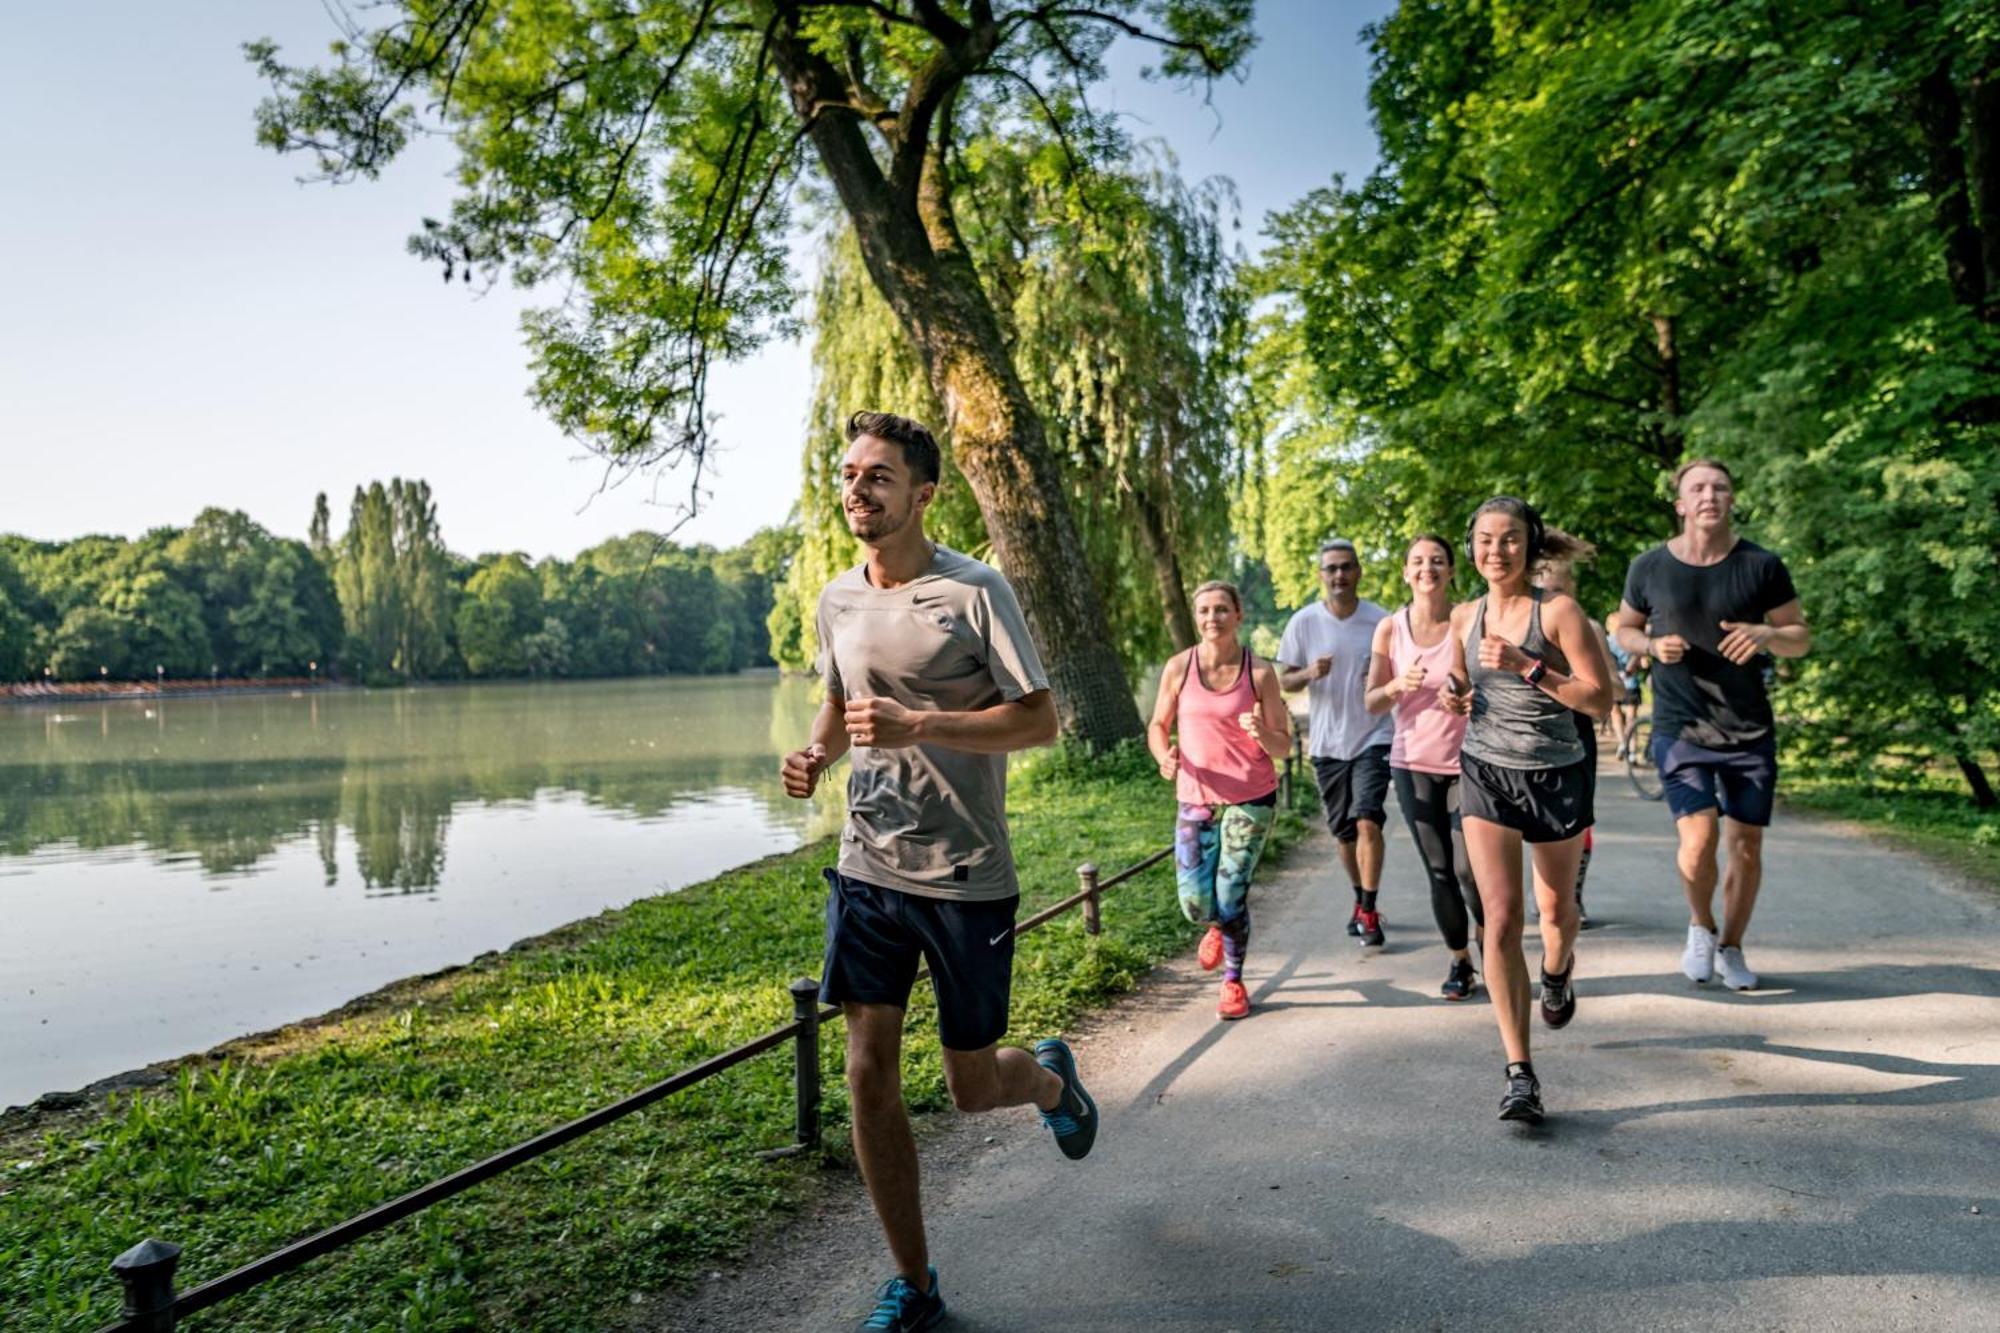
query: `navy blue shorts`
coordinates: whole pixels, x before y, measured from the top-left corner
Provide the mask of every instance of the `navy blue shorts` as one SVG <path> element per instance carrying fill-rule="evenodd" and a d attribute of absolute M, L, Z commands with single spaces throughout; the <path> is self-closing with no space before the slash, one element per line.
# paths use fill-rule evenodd
<path fill-rule="evenodd" d="M 930 966 L 941 1044 L 952 1050 L 975 1051 L 996 1043 L 1008 1027 L 1017 897 L 980 902 L 939 899 L 865 883 L 828 868 L 824 873 L 829 885 L 822 1001 L 828 1003 L 880 1003 L 906 1009 L 921 960 Z"/>
<path fill-rule="evenodd" d="M 1733 821 L 1759 827 L 1769 826 L 1773 810 L 1777 772 L 1775 743 L 1769 736 L 1745 749 L 1717 750 L 1683 739 L 1655 733 L 1651 742 L 1651 756 L 1661 775 L 1666 802 L 1676 819 L 1716 809 Z"/>

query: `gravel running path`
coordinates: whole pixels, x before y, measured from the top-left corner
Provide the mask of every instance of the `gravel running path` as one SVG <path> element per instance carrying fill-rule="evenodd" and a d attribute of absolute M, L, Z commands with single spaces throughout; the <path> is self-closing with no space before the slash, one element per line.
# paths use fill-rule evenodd
<path fill-rule="evenodd" d="M 925 1141 L 931 1239 L 955 1330 L 1678 1329 L 1992 1329 L 2000 1303 L 2000 899 L 1838 825 L 1782 814 L 1767 843 L 1768 880 L 1747 954 L 1763 985 L 1748 995 L 1688 984 L 1676 967 L 1685 929 L 1668 816 L 1606 768 L 1588 900 L 1596 925 L 1579 939 L 1578 1018 L 1560 1034 L 1536 1026 L 1535 1053 L 1551 1118 L 1536 1130 L 1495 1121 L 1503 1065 L 1490 1007 L 1435 999 L 1446 966 L 1408 836 L 1393 813 L 1383 906 L 1389 946 L 1364 952 L 1342 930 L 1350 901 L 1323 831 L 1257 888 L 1248 1021 L 1215 1022 L 1212 979 L 1183 959 L 1079 1032 L 1079 1063 L 1104 1115 L 1096 1152 L 1068 1165 L 1027 1113 L 947 1118 Z M 636 1326 L 655 1329 L 847 1329 L 864 1313 L 887 1261 L 857 1185 L 839 1178 L 818 1213 L 786 1227 L 760 1261 L 634 1311 Z M 1171 891 L 1164 877 L 1128 891 Z"/>

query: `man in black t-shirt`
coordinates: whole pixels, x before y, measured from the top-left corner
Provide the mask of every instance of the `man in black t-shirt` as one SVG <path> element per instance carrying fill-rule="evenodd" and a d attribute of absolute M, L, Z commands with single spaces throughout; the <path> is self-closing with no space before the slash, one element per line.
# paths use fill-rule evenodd
<path fill-rule="evenodd" d="M 1629 567 L 1615 635 L 1620 648 L 1653 659 L 1653 753 L 1679 835 L 1678 870 L 1692 914 L 1681 970 L 1693 981 L 1705 984 L 1718 970 L 1733 989 L 1753 989 L 1758 980 L 1743 958 L 1742 941 L 1760 888 L 1762 835 L 1771 818 L 1776 776 L 1774 725 L 1765 683 L 1766 654 L 1797 658 L 1809 651 L 1810 637 L 1790 575 L 1780 557 L 1733 534 L 1734 481 L 1725 465 L 1704 458 L 1684 465 L 1675 474 L 1675 507 L 1684 524 L 1680 535 L 1636 558 Z M 1725 829 L 1728 852 L 1720 933 L 1713 912 L 1719 824 Z"/>

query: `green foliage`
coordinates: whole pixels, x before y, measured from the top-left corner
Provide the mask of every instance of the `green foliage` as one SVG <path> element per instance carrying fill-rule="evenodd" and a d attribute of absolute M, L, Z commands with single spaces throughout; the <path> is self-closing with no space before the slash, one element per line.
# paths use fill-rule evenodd
<path fill-rule="evenodd" d="M 541 585 L 523 556 L 509 553 L 481 566 L 467 583 L 456 614 L 458 645 L 470 675 L 521 675 L 527 670 L 526 639 L 542 630 L 543 621 Z M 538 649 L 538 656 L 546 656 L 546 649 Z"/>
<path fill-rule="evenodd" d="M 1244 315 L 1237 258 L 1225 240 L 1233 199 L 1222 181 L 1190 189 L 1170 169 L 1124 147 L 1114 161 L 1080 169 L 1052 142 L 1012 136 L 971 142 L 953 162 L 967 200 L 960 224 L 999 314 L 1011 355 L 1043 422 L 1080 521 L 1085 555 L 1128 671 L 1193 641 L 1185 587 L 1229 572 L 1231 500 L 1245 461 L 1235 442 L 1232 393 Z M 838 475 L 846 418 L 857 408 L 894 411 L 934 424 L 949 422 L 912 345 L 866 276 L 857 240 L 847 231 L 828 248 L 813 309 L 815 389 L 805 450 L 800 549 L 771 630 L 781 663 L 800 668 L 813 658 L 813 611 L 819 588 L 859 557 L 840 510 Z M 985 522 L 951 460 L 951 431 L 940 430 L 947 472 L 926 526 L 944 544 L 984 557 L 989 545 Z"/>
<path fill-rule="evenodd" d="M 347 529 L 334 549 L 333 573 L 347 632 L 346 662 L 364 679 L 427 679 L 448 665 L 450 615 L 449 553 L 443 543 L 434 502 L 426 482 L 395 479 L 386 487 L 379 482 L 354 490 Z"/>
<path fill-rule="evenodd" d="M 381 681 L 446 676 L 600 676 L 723 672 L 771 664 L 768 619 L 775 582 L 784 578 L 796 534 L 789 528 L 763 530 L 737 549 L 680 548 L 648 532 L 615 539 L 565 562 L 504 553 L 464 564 L 446 550 L 427 484 L 397 480 L 356 488 L 346 529 L 337 540 L 329 534 L 325 496 L 317 498 L 309 543 L 276 538 L 242 513 L 208 509 L 184 530 L 160 529 L 134 542 L 98 536 L 51 544 L 0 535 L 0 681 L 51 676 L 63 680 L 231 677 L 320 674 Z"/>
<path fill-rule="evenodd" d="M 1736 466 L 1744 531 L 1791 562 L 1819 648 L 1787 677 L 1797 754 L 1852 766 L 1892 748 L 1970 759 L 2000 741 L 2000 703 L 1986 684 L 2000 660 L 2000 616 L 1979 592 L 1998 572 L 2000 310 L 1964 265 L 1965 238 L 2000 255 L 2000 199 L 1970 188 L 1964 161 L 1973 85 L 1997 73 L 1991 7 L 1870 0 L 1838 9 L 1651 0 L 1606 7 L 1577 1 L 1527 7 L 1451 0 L 1400 9 L 1372 32 L 1382 167 L 1357 188 L 1336 181 L 1275 221 L 1276 248 L 1260 279 L 1277 308 L 1252 359 L 1252 388 L 1274 439 L 1258 497 L 1268 559 L 1285 595 L 1308 596 L 1312 544 L 1336 529 L 1364 545 L 1374 593 L 1390 593 L 1405 540 L 1428 527 L 1456 537 L 1476 500 L 1499 490 L 1527 496 L 1551 521 L 1595 542 L 1604 558 L 1581 578 L 1584 601 L 1600 614 L 1614 605 L 1625 561 L 1672 530 L 1662 473 L 1685 456 L 1719 455 Z"/>
<path fill-rule="evenodd" d="M 791 1017 L 785 981 L 816 968 L 823 936 L 821 868 L 835 851 L 824 841 L 679 892 L 641 901 L 444 977 L 395 987 L 337 1019 L 183 1068 L 167 1088 L 114 1097 L 94 1114 L 8 1139 L 0 1182 L 0 1246 L 13 1280 L 0 1286 L 0 1324 L 55 1330 L 89 1330 L 115 1317 L 119 1300 L 105 1261 L 141 1234 L 169 1236 L 185 1246 L 182 1288 L 715 1054 Z M 751 1062 L 287 1278 L 234 1299 L 218 1312 L 234 1328 L 582 1329 L 607 1327 L 630 1293 L 658 1290 L 731 1253 L 769 1214 L 812 1197 L 815 1164 L 759 1161 L 753 1152 L 788 1140 L 793 1106 L 789 1062 L 781 1052 Z M 1026 911 L 1074 891 L 1079 861 L 1121 868 L 1168 843 L 1173 801 L 1148 764 L 1128 757 L 1103 769 L 1053 755 L 1018 765 L 1011 814 Z M 1024 937 L 1017 953 L 1012 1042 L 1047 1035 L 1191 941 L 1164 865 L 1107 894 L 1103 936 L 1085 937 L 1073 916 Z M 905 1088 L 919 1108 L 946 1105 L 931 1002 L 921 993 L 912 1005 Z M 843 1156 L 845 1106 L 838 1027 L 822 1045 L 831 1152 Z M 1304 825 L 1283 816 L 1269 848 L 1276 856 Z"/>

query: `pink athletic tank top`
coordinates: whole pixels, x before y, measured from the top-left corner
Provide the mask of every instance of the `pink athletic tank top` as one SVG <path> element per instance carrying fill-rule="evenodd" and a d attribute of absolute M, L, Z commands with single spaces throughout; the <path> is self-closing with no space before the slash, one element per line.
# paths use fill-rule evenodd
<path fill-rule="evenodd" d="M 1178 700 L 1176 729 L 1181 758 L 1177 781 L 1177 798 L 1184 804 L 1219 806 L 1239 804 L 1271 794 L 1277 788 L 1277 775 L 1272 760 L 1259 743 L 1239 726 L 1238 717 L 1257 708 L 1250 652 L 1245 648 L 1235 686 L 1225 691 L 1212 691 L 1201 681 L 1197 647 L 1189 650 L 1187 668 Z"/>
<path fill-rule="evenodd" d="M 1414 662 L 1421 662 L 1427 674 L 1423 685 L 1396 698 L 1393 710 L 1395 728 L 1389 761 L 1392 767 L 1433 774 L 1457 774 L 1460 770 L 1460 750 L 1468 719 L 1437 707 L 1447 677 L 1453 665 L 1453 642 L 1449 630 L 1434 647 L 1422 648 L 1414 640 L 1407 606 L 1393 616 L 1391 667 L 1398 677 Z"/>

